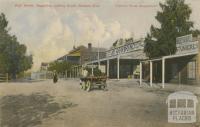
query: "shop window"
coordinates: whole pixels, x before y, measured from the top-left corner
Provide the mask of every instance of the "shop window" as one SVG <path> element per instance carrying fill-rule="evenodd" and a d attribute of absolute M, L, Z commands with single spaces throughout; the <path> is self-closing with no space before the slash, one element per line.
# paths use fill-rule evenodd
<path fill-rule="evenodd" d="M 191 79 L 195 79 L 196 77 L 196 61 L 192 61 L 188 63 L 188 78 Z"/>

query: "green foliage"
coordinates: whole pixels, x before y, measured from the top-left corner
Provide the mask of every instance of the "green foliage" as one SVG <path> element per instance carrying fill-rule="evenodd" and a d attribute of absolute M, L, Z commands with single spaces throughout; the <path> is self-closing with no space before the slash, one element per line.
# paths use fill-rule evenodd
<path fill-rule="evenodd" d="M 66 70 L 70 70 L 74 65 L 75 67 L 75 65 L 71 63 L 66 61 L 59 62 L 55 61 L 57 62 L 50 63 L 49 67 L 48 68 L 49 71 L 54 71 L 55 69 L 57 73 L 65 73 Z"/>
<path fill-rule="evenodd" d="M 161 8 L 161 11 L 158 11 L 156 16 L 156 20 L 160 23 L 160 28 L 157 28 L 152 25 L 150 29 L 150 33 L 148 33 L 145 39 L 145 46 L 144 51 L 148 57 L 153 58 L 153 57 L 157 57 L 174 54 L 176 51 L 176 37 L 177 37 L 189 34 L 193 34 L 193 36 L 196 36 L 200 34 L 200 31 L 193 28 L 193 22 L 188 19 L 190 19 L 190 15 L 192 12 L 191 8 L 186 4 L 184 2 L 186 1 L 182 0 L 166 0 L 165 4 L 161 3 L 159 4 Z"/>
<path fill-rule="evenodd" d="M 0 14 L 0 72 L 3 73 L 8 73 L 13 76 L 12 77 L 12 78 L 16 78 L 16 74 L 27 70 L 30 69 L 33 63 L 32 62 L 32 55 L 28 56 L 26 54 L 26 50 L 27 50 L 25 45 L 19 43 L 16 36 L 12 35 L 9 34 L 8 22 L 4 14 Z"/>
<path fill-rule="evenodd" d="M 101 70 L 97 68 L 99 67 L 94 67 L 96 68 L 93 68 L 93 75 L 96 76 L 104 76 L 105 74 L 101 72 Z M 86 70 L 87 70 L 89 75 L 92 75 L 92 68 L 86 68 Z"/>

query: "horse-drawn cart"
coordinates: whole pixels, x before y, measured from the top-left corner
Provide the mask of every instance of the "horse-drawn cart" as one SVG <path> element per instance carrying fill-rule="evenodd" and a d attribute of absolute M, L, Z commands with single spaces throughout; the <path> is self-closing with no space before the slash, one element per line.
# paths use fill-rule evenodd
<path fill-rule="evenodd" d="M 96 87 L 100 89 L 106 90 L 105 89 L 107 86 L 106 81 L 107 77 L 105 76 L 90 76 L 88 77 L 80 78 L 80 83 L 81 87 L 83 90 L 87 90 L 88 92 L 92 89 Z"/>

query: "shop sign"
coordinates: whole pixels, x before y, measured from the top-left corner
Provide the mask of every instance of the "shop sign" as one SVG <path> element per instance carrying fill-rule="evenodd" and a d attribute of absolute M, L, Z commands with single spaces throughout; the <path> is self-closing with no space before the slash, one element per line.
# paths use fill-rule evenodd
<path fill-rule="evenodd" d="M 190 35 L 187 35 L 179 37 L 176 38 L 176 44 L 179 45 L 189 42 L 192 42 L 192 34 L 188 34 Z"/>
<path fill-rule="evenodd" d="M 106 56 L 108 57 L 115 56 L 127 53 L 132 52 L 139 50 L 143 50 L 144 48 L 144 41 L 137 41 L 139 42 L 134 42 L 126 44 L 122 46 L 118 47 L 114 49 L 109 50 L 106 52 Z"/>
<path fill-rule="evenodd" d="M 187 36 L 179 37 L 175 40 L 177 41 L 176 44 L 177 50 L 176 54 L 183 54 L 194 53 L 198 53 L 199 48 L 199 44 L 198 41 L 192 41 L 192 35 L 185 35 Z"/>

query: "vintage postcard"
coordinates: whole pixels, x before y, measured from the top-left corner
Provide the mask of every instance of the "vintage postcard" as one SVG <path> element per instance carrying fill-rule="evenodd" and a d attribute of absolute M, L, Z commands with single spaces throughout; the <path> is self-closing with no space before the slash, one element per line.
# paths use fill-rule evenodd
<path fill-rule="evenodd" d="M 200 11 L 200 0 L 0 0 L 0 127 L 164 127 L 200 127 Z"/>

